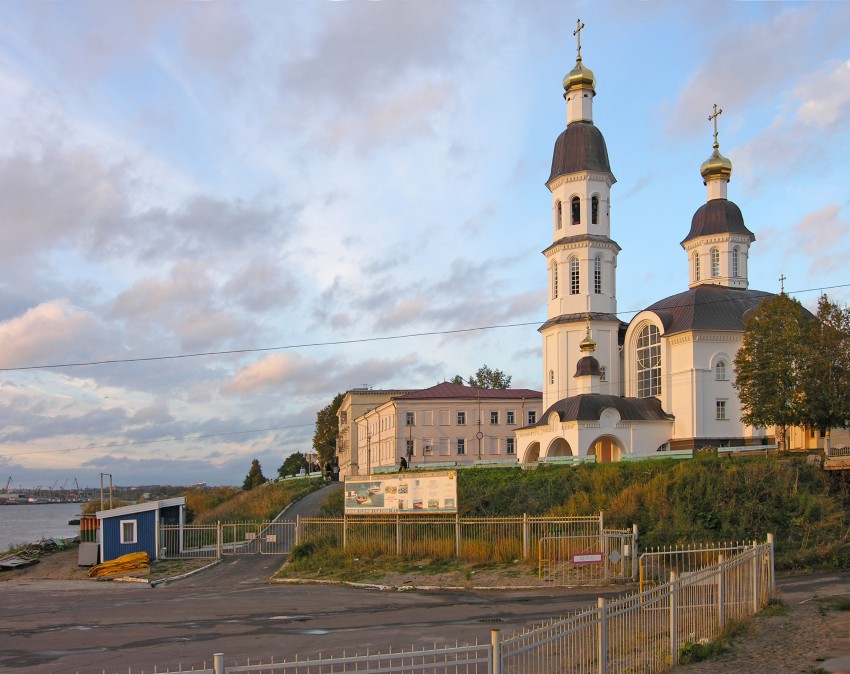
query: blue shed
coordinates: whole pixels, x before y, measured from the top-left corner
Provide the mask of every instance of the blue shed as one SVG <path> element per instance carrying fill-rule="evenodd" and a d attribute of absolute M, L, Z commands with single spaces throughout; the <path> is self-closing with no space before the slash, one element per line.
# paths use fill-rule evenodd
<path fill-rule="evenodd" d="M 99 557 L 101 563 L 115 559 L 123 555 L 136 552 L 147 552 L 151 560 L 157 559 L 160 542 L 160 524 L 176 524 L 182 527 L 184 523 L 185 497 L 174 498 L 131 505 L 97 512 L 96 516 L 100 522 L 100 538 Z"/>

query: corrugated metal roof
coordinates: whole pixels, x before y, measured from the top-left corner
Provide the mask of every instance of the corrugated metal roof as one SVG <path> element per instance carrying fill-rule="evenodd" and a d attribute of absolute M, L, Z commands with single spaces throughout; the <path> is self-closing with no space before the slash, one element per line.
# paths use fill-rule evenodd
<path fill-rule="evenodd" d="M 616 315 L 612 314 L 597 312 L 579 313 L 563 314 L 548 320 L 538 328 L 538 332 L 554 325 L 565 323 L 580 323 L 584 324 L 588 318 L 592 321 L 603 321 L 614 322 L 621 326 L 626 326 L 627 324 L 621 321 Z"/>
<path fill-rule="evenodd" d="M 587 234 L 580 234 L 578 235 L 563 237 L 555 241 L 548 247 L 541 252 L 545 254 L 554 247 L 566 244 L 586 242 L 593 242 L 606 244 L 616 248 L 617 252 L 621 250 L 620 246 L 614 241 L 608 237 L 603 235 Z"/>
<path fill-rule="evenodd" d="M 682 244 L 698 237 L 728 233 L 745 235 L 749 236 L 751 241 L 755 241 L 755 236 L 745 225 L 741 210 L 735 203 L 726 199 L 719 198 L 711 200 L 704 204 L 697 210 L 692 219 L 691 229 Z"/>
<path fill-rule="evenodd" d="M 593 171 L 611 174 L 606 144 L 604 138 L 598 128 L 590 122 L 573 122 L 560 134 L 555 143 L 551 172 L 548 182 L 562 175 L 584 171 Z M 614 176 L 610 175 L 613 182 Z"/>
<path fill-rule="evenodd" d="M 444 382 L 435 386 L 397 397 L 396 400 L 439 399 L 469 399 L 473 400 L 500 399 L 542 399 L 542 392 L 526 389 L 485 389 L 465 386 L 449 382 Z"/>
<path fill-rule="evenodd" d="M 606 408 L 616 409 L 623 421 L 668 421 L 675 418 L 664 412 L 658 399 L 653 397 L 649 398 L 641 398 L 623 397 L 601 394 L 582 394 L 560 400 L 553 404 L 540 418 L 535 426 L 546 426 L 550 413 L 557 412 L 561 421 L 598 421 Z"/>
<path fill-rule="evenodd" d="M 664 325 L 664 336 L 691 330 L 744 331 L 745 314 L 756 307 L 765 299 L 775 295 L 764 291 L 738 289 L 714 284 L 703 284 L 683 292 L 658 301 L 646 309 L 656 314 Z"/>

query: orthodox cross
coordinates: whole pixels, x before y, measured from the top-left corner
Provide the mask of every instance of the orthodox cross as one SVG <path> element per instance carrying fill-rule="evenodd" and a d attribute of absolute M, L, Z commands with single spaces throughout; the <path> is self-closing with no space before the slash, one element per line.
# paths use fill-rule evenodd
<path fill-rule="evenodd" d="M 722 114 L 723 110 L 718 108 L 716 102 L 713 106 L 714 113 L 708 117 L 708 121 L 713 121 L 714 125 L 714 147 L 718 148 L 719 146 L 717 138 L 718 138 L 718 126 L 717 119 L 720 114 Z"/>
<path fill-rule="evenodd" d="M 783 273 L 779 278 L 781 285 L 781 293 L 784 294 L 784 282 L 786 279 L 786 278 Z"/>
<path fill-rule="evenodd" d="M 580 31 L 586 26 L 578 18 L 577 23 L 577 27 L 575 31 L 573 31 L 573 35 L 577 37 L 577 60 L 581 61 L 581 53 Z"/>

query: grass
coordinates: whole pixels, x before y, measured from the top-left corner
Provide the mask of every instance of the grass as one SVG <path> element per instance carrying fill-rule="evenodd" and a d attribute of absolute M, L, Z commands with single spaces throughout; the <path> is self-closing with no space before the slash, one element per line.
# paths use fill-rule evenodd
<path fill-rule="evenodd" d="M 679 649 L 679 664 L 690 664 L 714 658 L 728 651 L 734 640 L 746 636 L 751 629 L 751 622 L 747 620 L 733 622 L 727 625 L 717 638 L 711 640 L 705 639 L 694 642 L 689 641 L 682 644 Z"/>
<path fill-rule="evenodd" d="M 318 489 L 322 486 L 320 481 L 303 479 L 277 483 L 269 483 L 248 491 L 236 490 L 230 498 L 220 500 L 208 510 L 199 513 L 195 512 L 193 524 L 206 524 L 218 522 L 261 521 L 273 519 L 290 503 Z"/>

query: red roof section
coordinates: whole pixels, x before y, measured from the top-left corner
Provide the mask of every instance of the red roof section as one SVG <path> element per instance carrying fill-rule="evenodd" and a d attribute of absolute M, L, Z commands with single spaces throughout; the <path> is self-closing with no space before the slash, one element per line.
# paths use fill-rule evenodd
<path fill-rule="evenodd" d="M 435 399 L 467 399 L 471 400 L 516 399 L 542 399 L 542 392 L 526 389 L 489 389 L 469 387 L 449 382 L 444 382 L 435 386 L 399 396 L 395 400 Z"/>

